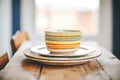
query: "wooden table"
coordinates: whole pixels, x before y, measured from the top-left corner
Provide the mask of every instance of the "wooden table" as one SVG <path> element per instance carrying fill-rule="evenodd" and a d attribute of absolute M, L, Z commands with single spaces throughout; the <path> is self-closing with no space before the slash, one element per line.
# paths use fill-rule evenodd
<path fill-rule="evenodd" d="M 68 66 L 56 66 L 44 65 L 38 62 L 34 61 L 28 59 L 24 56 L 23 51 L 24 50 L 32 46 L 33 46 L 34 43 L 28 42 L 24 42 L 17 52 L 15 54 L 3 71 L 0 72 L 0 80 L 120 80 L 120 62 L 112 53 L 108 51 L 105 48 L 101 47 L 97 47 L 103 50 L 102 56 L 97 59 L 98 60 L 93 60 L 85 64 L 80 65 Z"/>

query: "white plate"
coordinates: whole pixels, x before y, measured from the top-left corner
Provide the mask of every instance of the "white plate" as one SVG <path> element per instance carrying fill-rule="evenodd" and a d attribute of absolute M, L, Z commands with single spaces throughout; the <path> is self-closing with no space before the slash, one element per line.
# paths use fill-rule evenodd
<path fill-rule="evenodd" d="M 42 46 L 35 46 L 31 48 L 30 47 L 30 51 L 37 54 L 41 56 L 45 56 L 58 57 L 72 57 L 85 56 L 89 54 L 90 53 L 92 53 L 96 51 L 96 49 L 92 47 L 84 46 L 80 46 L 80 47 L 75 53 L 71 54 L 50 54 L 50 53 L 47 49 L 46 47 Z"/>
<path fill-rule="evenodd" d="M 28 57 L 28 59 L 34 60 L 44 64 L 47 64 L 48 65 L 70 66 L 70 65 L 78 65 L 78 64 L 83 64 L 86 63 L 90 61 L 93 60 L 93 59 L 87 59 L 87 60 L 76 60 L 76 61 L 51 61 L 51 60 L 41 60 L 41 59 L 35 59 L 35 58 Z M 94 59 L 95 59 L 95 58 Z"/>
<path fill-rule="evenodd" d="M 95 53 L 90 55 L 90 56 L 83 57 L 73 58 L 53 58 L 49 57 L 49 58 L 41 56 L 37 56 L 28 52 L 29 51 L 31 50 L 28 49 L 24 51 L 25 56 L 29 59 L 34 60 L 40 62 L 44 64 L 51 65 L 62 65 L 63 66 L 68 65 L 72 65 L 83 64 L 89 61 L 93 60 L 97 58 L 101 55 L 101 52 L 100 51 L 96 52 Z"/>
<path fill-rule="evenodd" d="M 25 50 L 24 51 L 24 55 L 28 58 L 32 60 L 34 60 L 40 62 L 44 64 L 53 65 L 64 65 L 62 66 L 69 65 L 73 65 L 82 64 L 95 59 L 97 58 L 101 55 L 101 51 L 97 50 L 94 52 L 85 56 L 81 57 L 82 56 L 74 57 L 70 57 L 66 58 L 62 57 L 50 57 L 52 56 L 48 57 L 50 56 L 44 57 L 45 56 L 36 55 L 35 53 L 31 52 L 30 48 Z"/>
<path fill-rule="evenodd" d="M 100 56 L 101 55 L 101 51 L 98 50 L 95 52 L 82 57 L 81 56 L 73 57 L 56 57 L 46 56 L 48 57 L 44 56 L 41 56 L 31 52 L 30 49 L 26 49 L 25 51 L 24 49 L 24 53 L 26 57 L 35 58 L 36 59 L 45 60 L 58 61 L 68 61 L 79 60 L 83 60 L 92 59 Z"/>

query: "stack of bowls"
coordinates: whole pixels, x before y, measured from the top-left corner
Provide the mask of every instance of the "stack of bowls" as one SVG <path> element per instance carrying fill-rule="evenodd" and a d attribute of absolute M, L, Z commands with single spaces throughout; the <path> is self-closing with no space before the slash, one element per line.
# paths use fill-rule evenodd
<path fill-rule="evenodd" d="M 49 52 L 50 50 L 50 53 L 57 54 L 67 54 L 65 53 L 69 54 L 73 53 L 79 49 L 80 45 L 80 41 L 82 32 L 78 30 L 48 30 L 50 31 L 45 31 L 45 35 L 46 45 Z"/>

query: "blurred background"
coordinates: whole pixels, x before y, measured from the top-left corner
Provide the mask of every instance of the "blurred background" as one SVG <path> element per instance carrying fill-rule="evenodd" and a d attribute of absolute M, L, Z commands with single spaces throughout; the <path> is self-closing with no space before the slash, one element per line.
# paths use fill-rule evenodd
<path fill-rule="evenodd" d="M 120 19 L 120 1 L 118 0 L 0 0 L 0 53 L 2 53 L 7 50 L 8 50 L 9 53 L 11 53 L 10 42 L 12 35 L 14 35 L 17 30 L 26 31 L 28 32 L 32 40 L 36 38 L 31 36 L 37 36 L 35 37 L 39 40 L 42 40 L 44 36 L 44 31 L 46 30 L 59 29 L 77 29 L 82 31 L 83 32 L 83 36 L 82 41 L 95 41 L 99 43 L 99 44 L 103 46 L 107 49 L 112 52 L 119 58 L 120 58 L 120 36 L 119 38 L 120 30 L 120 23 L 119 25 Z"/>

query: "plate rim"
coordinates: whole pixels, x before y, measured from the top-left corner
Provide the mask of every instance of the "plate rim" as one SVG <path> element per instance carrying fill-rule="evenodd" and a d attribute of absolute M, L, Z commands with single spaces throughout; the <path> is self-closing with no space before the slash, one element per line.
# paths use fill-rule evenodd
<path fill-rule="evenodd" d="M 36 59 L 28 57 L 28 59 L 33 60 L 39 62 L 43 64 L 52 65 L 58 65 L 65 66 L 70 65 L 68 66 L 73 65 L 83 64 L 95 59 L 97 58 L 87 60 L 83 60 L 69 61 L 54 61 L 44 60 Z"/>
<path fill-rule="evenodd" d="M 40 55 L 41 56 L 50 57 L 69 57 L 82 56 L 80 57 L 85 56 L 96 51 L 96 48 L 91 47 L 87 46 L 81 45 L 82 46 L 78 48 L 90 50 L 88 49 L 90 48 L 94 49 L 93 50 L 81 55 L 81 54 L 76 55 L 78 54 L 74 55 L 65 55 L 63 56 L 61 53 L 60 55 L 52 54 L 48 53 L 50 54 L 44 54 L 32 51 L 31 49 L 35 47 L 40 47 L 42 49 L 47 49 L 47 47 L 45 46 L 35 46 L 30 48 L 30 50 L 34 53 L 36 53 Z"/>

